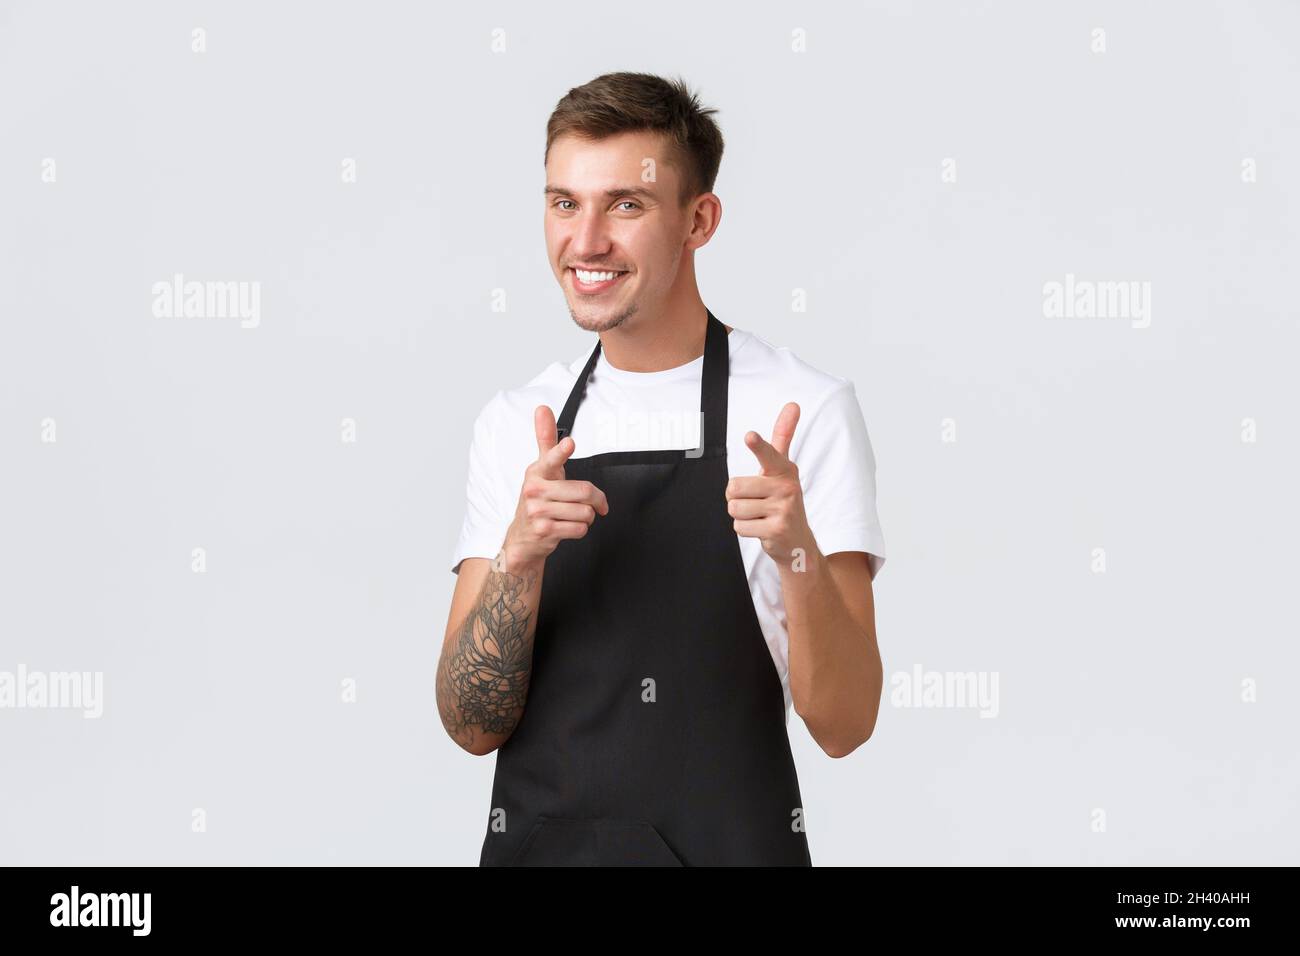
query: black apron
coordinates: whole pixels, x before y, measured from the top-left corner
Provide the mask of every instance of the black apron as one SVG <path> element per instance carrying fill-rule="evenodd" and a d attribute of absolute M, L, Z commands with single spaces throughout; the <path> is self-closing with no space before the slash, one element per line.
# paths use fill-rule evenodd
<path fill-rule="evenodd" d="M 702 447 L 694 450 L 619 451 L 567 460 L 565 478 L 591 481 L 607 495 L 609 515 L 597 515 L 584 538 L 562 540 L 545 562 L 528 694 L 520 723 L 497 752 L 490 818 L 479 865 L 811 865 L 799 787 L 787 733 L 783 687 L 758 621 L 725 493 L 728 476 L 726 437 L 729 353 L 726 328 L 709 311 L 701 387 Z M 568 435 L 601 349 L 599 340 L 557 420 L 557 438 Z"/>

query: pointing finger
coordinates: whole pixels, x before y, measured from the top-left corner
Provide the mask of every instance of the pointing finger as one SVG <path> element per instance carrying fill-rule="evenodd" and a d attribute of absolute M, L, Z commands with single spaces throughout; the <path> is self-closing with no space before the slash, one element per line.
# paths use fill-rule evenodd
<path fill-rule="evenodd" d="M 772 446 L 784 457 L 788 457 L 789 449 L 800 414 L 800 409 L 797 403 L 789 402 L 784 406 L 779 414 L 773 429 Z"/>
<path fill-rule="evenodd" d="M 790 461 L 756 432 L 750 431 L 745 436 L 745 442 L 758 460 L 762 474 L 771 476 L 784 473 Z"/>

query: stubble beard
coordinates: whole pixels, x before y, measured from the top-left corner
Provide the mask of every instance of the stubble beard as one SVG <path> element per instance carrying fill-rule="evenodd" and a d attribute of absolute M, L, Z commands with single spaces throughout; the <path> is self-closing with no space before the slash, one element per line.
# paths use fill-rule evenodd
<path fill-rule="evenodd" d="M 571 316 L 576 324 L 585 331 L 594 332 L 602 332 L 618 327 L 637 312 L 637 305 L 633 303 L 620 313 L 615 315 L 612 319 L 594 322 L 580 318 L 577 312 L 570 305 L 569 309 Z"/>

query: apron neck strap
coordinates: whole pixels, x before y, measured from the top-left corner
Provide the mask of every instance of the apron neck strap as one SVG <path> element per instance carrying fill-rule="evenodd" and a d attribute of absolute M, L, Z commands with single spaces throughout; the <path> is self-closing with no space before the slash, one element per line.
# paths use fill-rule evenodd
<path fill-rule="evenodd" d="M 724 326 L 707 308 L 706 339 L 702 374 L 700 408 L 703 415 L 702 443 L 704 451 L 725 454 L 729 371 L 729 352 L 728 335 Z M 602 351 L 599 338 L 584 368 L 577 378 L 557 422 L 557 442 L 571 433 L 578 407 L 585 394 L 587 381 Z"/>

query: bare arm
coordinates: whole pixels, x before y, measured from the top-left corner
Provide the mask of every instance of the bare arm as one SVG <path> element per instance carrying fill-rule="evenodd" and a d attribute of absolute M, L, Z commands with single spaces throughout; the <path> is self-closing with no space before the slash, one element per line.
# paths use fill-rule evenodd
<path fill-rule="evenodd" d="M 522 717 L 531 675 L 533 645 L 544 563 L 508 570 L 502 559 L 491 562 L 484 558 L 467 558 L 461 565 L 437 673 L 436 696 L 441 719 L 449 735 L 465 750 L 480 755 L 491 752 L 507 740 Z"/>
<path fill-rule="evenodd" d="M 609 513 L 605 495 L 590 482 L 564 479 L 564 463 L 575 451 L 572 437 L 556 442 L 556 419 L 548 406 L 535 409 L 535 427 L 540 457 L 526 469 L 515 516 L 496 559 L 466 558 L 461 563 L 437 671 L 436 696 L 443 727 L 460 747 L 479 756 L 497 749 L 510 737 L 522 717 L 530 684 L 535 631 L 546 558 L 564 538 L 583 538 L 597 515 Z"/>
<path fill-rule="evenodd" d="M 883 692 L 883 667 L 877 643 L 872 586 L 867 553 L 855 551 L 823 556 L 813 543 L 807 552 L 802 570 L 794 571 L 789 564 L 781 565 L 782 591 L 788 614 L 790 687 L 794 707 L 819 745 L 832 757 L 846 756 L 871 737 L 875 727 Z"/>
<path fill-rule="evenodd" d="M 727 487 L 728 507 L 738 535 L 759 538 L 766 553 L 778 564 L 787 614 L 789 641 L 789 684 L 793 707 L 823 750 L 833 758 L 850 754 L 873 734 L 883 691 L 883 668 L 877 644 L 869 560 L 866 552 L 840 552 L 826 558 L 820 551 L 807 520 L 798 468 L 787 454 L 800 413 L 797 403 L 786 403 L 777 419 L 771 444 L 752 431 L 744 439 L 759 461 L 761 476 L 731 478 Z"/>

